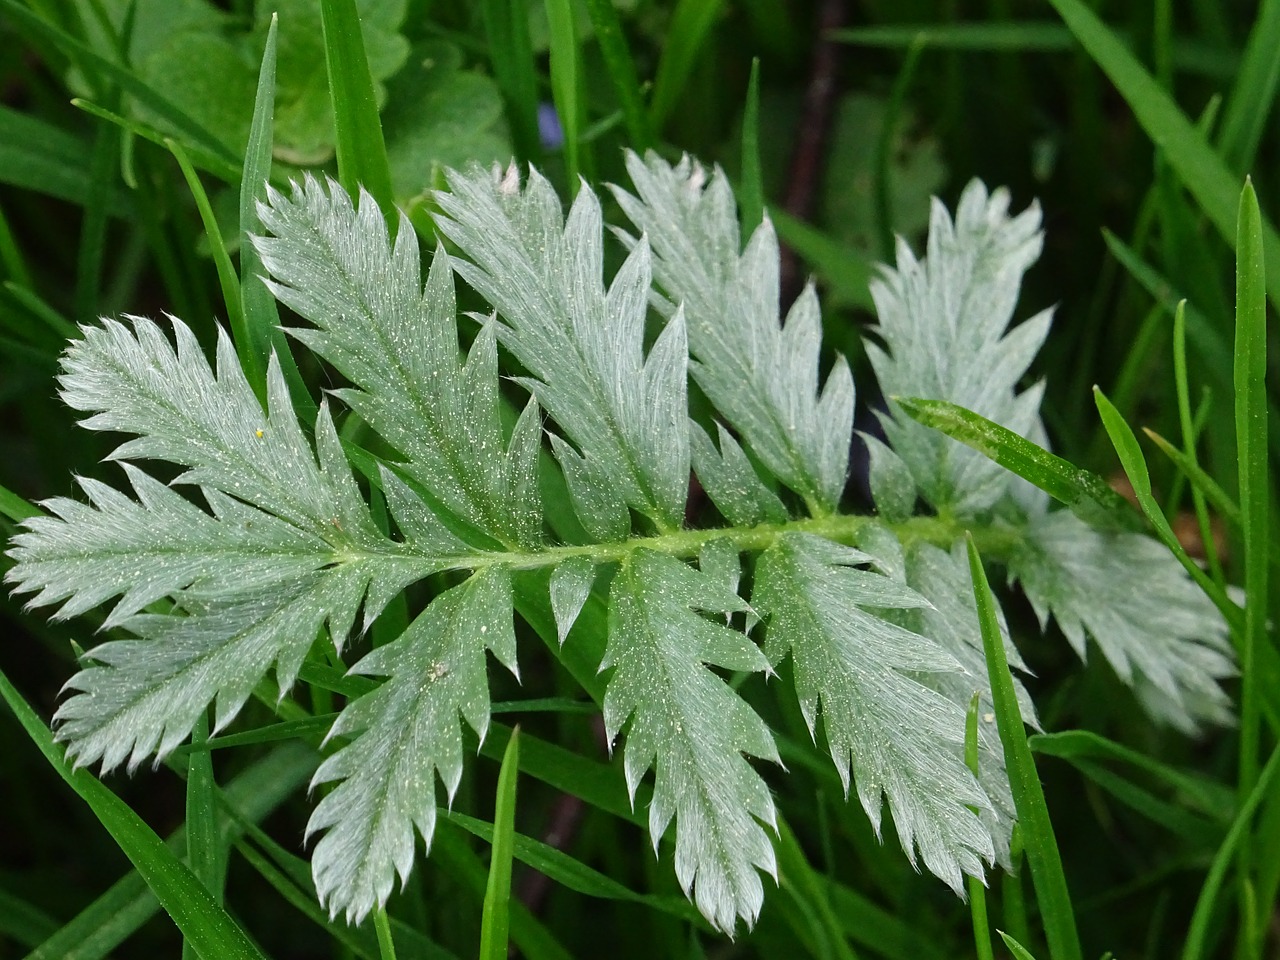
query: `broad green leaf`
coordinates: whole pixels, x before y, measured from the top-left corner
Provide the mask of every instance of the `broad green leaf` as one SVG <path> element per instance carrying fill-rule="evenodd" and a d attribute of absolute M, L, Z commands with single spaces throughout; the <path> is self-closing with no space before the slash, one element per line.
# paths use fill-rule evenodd
<path fill-rule="evenodd" d="M 766 620 L 766 652 L 773 664 L 791 656 L 801 709 L 812 734 L 821 711 L 830 753 L 847 791 L 851 777 L 862 806 L 878 833 L 886 796 L 902 847 L 914 864 L 916 858 L 959 893 L 965 875 L 980 876 L 995 854 L 991 836 L 971 808 L 990 812 L 991 802 L 963 761 L 964 710 L 914 678 L 916 674 L 956 671 L 956 660 L 934 642 L 881 618 L 875 610 L 921 608 L 929 602 L 904 584 L 861 567 L 873 560 L 868 554 L 810 535 L 785 533 L 757 561 L 752 603 Z"/>
<path fill-rule="evenodd" d="M 403 221 L 392 243 L 379 207 L 363 194 L 357 208 L 337 186 L 308 178 L 287 197 L 273 191 L 258 213 L 272 236 L 256 240 L 256 247 L 273 279 L 269 285 L 278 298 L 317 328 L 290 328 L 290 333 L 332 364 L 355 386 L 335 393 L 407 460 L 399 468 L 462 520 L 503 545 L 531 545 L 541 540 L 541 519 L 535 478 L 538 422 L 537 408 L 527 408 L 508 444 L 503 439 L 498 406 L 496 340 L 490 326 L 477 337 L 463 363 L 459 358 L 456 312 L 449 256 L 441 248 L 435 252 L 425 290 L 421 281 L 419 246 L 413 229 Z M 407 501 L 388 491 L 393 515 L 401 522 Z"/>
<path fill-rule="evenodd" d="M 975 180 L 963 192 L 954 219 L 935 201 L 925 258 L 917 259 L 904 240 L 898 243 L 896 269 L 887 269 L 871 285 L 879 322 L 876 332 L 885 346 L 867 343 L 867 350 L 882 390 L 888 396 L 951 401 L 1038 443 L 1044 439 L 1038 411 L 1043 385 L 1017 393 L 1017 387 L 1048 332 L 1052 311 L 1048 309 L 1009 330 L 1023 275 L 1041 252 L 1040 210 L 1034 205 L 1013 218 L 1008 215 L 1009 195 L 1004 189 L 991 192 Z M 1013 488 L 1013 478 L 985 456 L 899 415 L 891 403 L 892 414 L 881 417 L 891 446 L 909 467 L 924 498 L 937 509 L 967 516 L 989 509 Z"/>
<path fill-rule="evenodd" d="M 332 915 L 341 913 L 356 924 L 389 898 L 397 873 L 403 883 L 413 865 L 416 830 L 430 846 L 437 818 L 434 778 L 438 774 L 451 801 L 461 780 L 463 759 L 460 714 L 483 740 L 490 719 L 485 650 L 514 672 L 516 667 L 510 574 L 496 565 L 473 575 L 468 581 L 437 596 L 400 638 L 369 653 L 351 669 L 353 673 L 389 677 L 379 688 L 347 705 L 328 736 L 352 739 L 317 769 L 312 786 L 339 781 L 314 810 L 306 832 L 325 832 L 311 855 L 317 893 Z"/>
<path fill-rule="evenodd" d="M 462 168 L 472 162 L 489 163 L 508 160 L 512 153 L 511 139 L 507 134 L 500 91 L 492 77 L 475 69 L 463 69 L 463 53 L 453 44 L 437 41 L 415 45 L 404 68 L 387 82 L 387 105 L 382 116 L 393 188 L 398 203 L 412 205 L 423 200 L 444 167 Z"/>
<path fill-rule="evenodd" d="M 640 779 L 652 765 L 656 781 L 647 819 L 655 850 L 672 821 L 676 820 L 676 874 L 682 888 L 712 925 L 731 935 L 739 918 L 754 924 L 765 897 L 758 870 L 776 877 L 776 860 L 764 825 L 777 828 L 775 808 L 768 787 L 742 754 L 779 762 L 772 736 L 760 717 L 707 667 L 756 671 L 769 669 L 761 651 L 741 634 L 700 615 L 747 610 L 746 604 L 707 576 L 670 557 L 640 549 L 625 562 L 614 578 L 609 598 L 609 641 L 601 668 L 613 670 L 604 698 L 604 722 L 611 742 L 629 718 L 624 766 L 633 804 Z"/>
<path fill-rule="evenodd" d="M 627 167 L 638 197 L 616 188 L 613 194 L 643 237 L 627 238 L 637 251 L 651 245 L 655 254 L 654 275 L 669 301 L 659 305 L 670 315 L 686 318 L 691 358 L 690 372 L 721 415 L 772 474 L 803 497 L 813 514 L 834 512 L 845 488 L 852 428 L 854 388 L 846 361 L 839 357 L 819 393 L 820 310 L 813 288 L 808 286 L 790 309 L 784 326 L 779 320 L 779 258 L 777 237 L 767 217 L 741 252 L 739 223 L 727 177 L 717 168 L 710 173 L 687 158 L 674 167 L 650 153 L 644 160 L 628 152 Z"/>
<path fill-rule="evenodd" d="M 662 531 L 682 526 L 689 474 L 689 444 L 687 427 L 685 322 L 678 310 L 645 358 L 642 351 L 651 270 L 649 249 L 643 242 L 635 247 L 606 291 L 603 282 L 602 215 L 598 199 L 590 189 L 581 189 L 565 221 L 552 186 L 534 170 L 522 190 L 514 165 L 504 173 L 449 174 L 449 192 L 436 195 L 444 215 L 436 220 L 440 230 L 469 260 L 455 261 L 455 269 L 499 311 L 498 337 L 532 376 L 522 380 L 582 456 L 568 461 L 618 510 L 625 504 L 650 517 Z"/>

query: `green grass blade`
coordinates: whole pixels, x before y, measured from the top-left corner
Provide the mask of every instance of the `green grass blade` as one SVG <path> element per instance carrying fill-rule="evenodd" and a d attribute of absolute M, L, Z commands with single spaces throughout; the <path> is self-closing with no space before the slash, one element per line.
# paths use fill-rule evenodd
<path fill-rule="evenodd" d="M 913 25 L 881 24 L 832 32 L 833 39 L 856 46 L 902 49 L 917 43 L 933 49 L 957 51 L 1007 51 L 1022 54 L 1037 52 L 1060 52 L 1072 49 L 1071 32 L 1056 24 L 1045 22 L 1004 22 Z"/>
<path fill-rule="evenodd" d="M 481 901 L 486 887 L 486 874 L 484 867 L 459 834 L 446 820 L 438 824 L 431 854 L 461 890 Z M 529 911 L 518 899 L 510 903 L 510 937 L 526 960 L 572 960 L 572 956 L 540 920 Z"/>
<path fill-rule="evenodd" d="M 976 960 L 994 960 L 991 942 L 986 896 L 986 886 L 980 878 L 966 877 L 974 939 Z M 975 691 L 967 710 L 964 747 L 966 764 L 976 778 L 980 775 L 979 763 L 978 720 L 981 695 Z M 978 810 L 970 808 L 976 814 Z"/>
<path fill-rule="evenodd" d="M 1245 606 L 1244 627 L 1240 648 L 1240 666 L 1243 686 L 1240 725 L 1239 793 L 1241 800 L 1251 792 L 1257 777 L 1260 727 L 1258 676 L 1255 666 L 1259 647 L 1266 642 L 1269 533 L 1268 508 L 1269 504 L 1266 401 L 1266 308 L 1261 215 L 1252 183 L 1247 179 L 1239 201 L 1236 283 L 1236 330 L 1234 360 L 1235 414 L 1241 517 L 1243 530 Z"/>
<path fill-rule="evenodd" d="M 1066 24 L 1126 100 L 1139 122 L 1227 243 L 1235 246 L 1238 179 L 1172 100 L 1122 43 L 1081 0 L 1050 0 Z M 1273 304 L 1280 308 L 1280 236 L 1269 222 L 1260 219 L 1260 230 L 1269 283 L 1267 288 Z"/>
<path fill-rule="evenodd" d="M 557 848 L 520 833 L 513 834 L 513 856 L 560 885 L 583 895 L 600 899 L 627 901 L 643 904 L 655 910 L 696 924 L 705 929 L 710 929 L 692 904 L 682 897 L 638 893 Z M 493 843 L 494 829 L 492 824 L 454 811 L 447 811 L 442 814 L 451 822 L 488 843 Z"/>
<path fill-rule="evenodd" d="M 73 98 L 71 104 L 84 112 L 114 124 L 123 131 L 167 149 L 166 139 L 173 139 L 150 125 L 131 117 L 127 117 L 85 99 Z M 214 175 L 227 184 L 237 183 L 240 169 L 234 164 L 200 146 L 187 142 L 184 146 L 195 168 Z"/>
<path fill-rule="evenodd" d="M 983 454 L 1044 491 L 1070 508 L 1087 521 L 1105 526 L 1133 529 L 1139 523 L 1130 506 L 1102 477 L 1052 454 L 1018 434 L 984 417 L 948 401 L 894 397 L 894 402 L 917 422 L 935 429 Z"/>
<path fill-rule="evenodd" d="M 581 173 L 581 135 L 582 107 L 579 96 L 580 81 L 578 51 L 573 10 L 569 0 L 544 0 L 549 29 L 551 87 L 556 111 L 563 134 L 563 148 L 570 195 L 576 195 Z"/>
<path fill-rule="evenodd" d="M 31 517 L 43 515 L 43 511 L 0 484 L 0 514 L 13 522 L 18 523 Z"/>
<path fill-rule="evenodd" d="M 1095 401 L 1105 429 L 1116 451 L 1142 512 L 1151 524 L 1159 538 L 1214 603 L 1237 635 L 1243 623 L 1242 611 L 1187 553 L 1179 541 L 1153 494 L 1146 462 L 1134 433 L 1100 389 L 1094 387 Z"/>
<path fill-rule="evenodd" d="M 527 5 L 523 0 L 483 0 L 481 5 L 489 55 L 494 76 L 501 90 L 517 156 L 523 161 L 532 162 L 539 160 L 542 153 L 538 119 L 538 90 L 534 54 L 529 33 Z"/>
<path fill-rule="evenodd" d="M 88 175 L 92 194 L 85 205 L 76 267 L 75 302 L 74 316 L 79 323 L 88 323 L 97 317 L 97 299 L 100 291 L 108 218 L 107 200 L 114 177 L 119 146 L 119 138 L 116 129 L 104 124 L 97 129 Z"/>
<path fill-rule="evenodd" d="M 803 904 L 810 928 L 808 932 L 824 947 L 816 954 L 836 960 L 857 960 L 857 955 L 849 945 L 846 936 L 820 876 L 810 864 L 797 839 L 785 820 L 779 817 L 777 851 L 780 889 L 790 893 L 798 904 Z"/>
<path fill-rule="evenodd" d="M 185 937 L 205 960 L 266 960 L 249 939 L 192 873 L 138 815 L 103 784 L 86 771 L 71 768 L 45 725 L 4 675 L 0 672 L 0 693 L 29 736 L 55 770 L 88 805 L 141 875 Z"/>
<path fill-rule="evenodd" d="M 1149 429 L 1144 428 L 1144 432 L 1171 461 L 1186 475 L 1194 490 L 1202 494 L 1207 503 L 1233 524 L 1238 526 L 1241 520 L 1239 507 L 1198 463 L 1162 436 Z"/>
<path fill-rule="evenodd" d="M 970 535 L 967 540 L 969 562 L 992 693 L 993 705 L 1027 860 L 1030 867 L 1052 960 L 1081 960 L 1082 955 L 1072 905 L 1044 795 L 1029 745 L 1004 649 L 993 595 L 973 539 Z"/>
<path fill-rule="evenodd" d="M 724 0 L 679 0 L 672 14 L 662 55 L 657 68 L 650 108 L 651 123 L 655 131 L 660 131 L 681 97 L 686 95 L 688 82 L 697 59 L 715 21 L 720 15 L 725 5 Z"/>
<path fill-rule="evenodd" d="M 1009 950 L 1014 960 L 1037 960 L 1034 956 L 1014 938 L 1002 931 L 998 932 L 1006 946 Z"/>
<path fill-rule="evenodd" d="M 1175 389 L 1184 448 L 1184 455 L 1188 466 L 1182 471 L 1192 485 L 1193 504 L 1210 571 L 1216 583 L 1225 583 L 1205 498 L 1214 496 L 1211 487 L 1226 501 L 1226 496 L 1199 466 L 1196 449 L 1199 432 L 1191 412 L 1189 379 L 1186 352 L 1185 301 L 1181 301 L 1175 313 L 1173 337 L 1173 352 Z M 1206 393 L 1199 412 L 1207 416 L 1210 394 Z M 1161 442 L 1152 432 L 1146 431 L 1159 447 Z M 1201 482 L 1195 482 L 1198 475 Z"/>
<path fill-rule="evenodd" d="M 196 878 L 214 898 L 215 902 L 221 903 L 225 869 L 225 850 L 218 830 L 216 810 L 216 788 L 210 752 L 203 750 L 193 750 L 188 759 L 186 792 L 187 864 Z M 192 735 L 193 744 L 198 745 L 208 738 L 208 719 L 206 711 L 201 716 Z M 194 944 L 186 939 L 183 946 L 183 958 L 194 958 L 197 954 Z"/>
<path fill-rule="evenodd" d="M 759 83 L 760 77 L 760 61 L 757 56 L 752 62 L 743 117 L 741 150 L 742 154 L 740 183 L 737 191 L 739 203 L 742 237 L 749 237 L 763 220 L 764 208 L 763 176 L 760 153 Z"/>
<path fill-rule="evenodd" d="M 238 354 L 248 379 L 262 400 L 264 393 L 267 364 L 274 332 L 279 323 L 275 300 L 259 277 L 266 273 L 249 236 L 262 231 L 255 204 L 266 199 L 266 188 L 271 174 L 274 121 L 275 83 L 277 51 L 278 16 L 273 13 L 268 31 L 255 98 L 255 107 L 245 154 L 239 200 L 239 250 L 240 262 L 239 295 L 242 331 L 234 331 Z"/>
<path fill-rule="evenodd" d="M 174 140 L 168 138 L 165 143 L 178 163 L 199 212 L 213 258 L 226 311 L 227 319 L 237 346 L 248 341 L 240 296 L 239 279 L 231 262 L 216 218 L 204 187 L 184 148 Z M 265 400 L 265 372 L 262 370 L 262 382 L 258 399 Z M 242 365 L 247 361 L 243 350 L 239 353 Z"/>
<path fill-rule="evenodd" d="M 632 148 L 641 153 L 652 146 L 653 138 L 634 61 L 622 30 L 620 20 L 612 0 L 587 0 L 586 4 L 600 51 L 620 104 Z"/>
<path fill-rule="evenodd" d="M 875 309 L 869 286 L 875 267 L 873 259 L 861 250 L 841 243 L 807 223 L 791 216 L 779 207 L 773 207 L 768 211 L 780 239 L 805 261 L 824 282 L 831 294 L 853 306 L 867 310 Z"/>
<path fill-rule="evenodd" d="M 1240 174 L 1247 172 L 1253 164 L 1273 105 L 1280 78 L 1280 0 L 1263 0 L 1252 27 L 1227 105 L 1218 142 L 1219 151 L 1230 168 Z"/>
<path fill-rule="evenodd" d="M 32 277 L 23 256 L 16 242 L 7 219 L 0 208 L 0 266 L 7 276 L 7 280 L 23 287 L 33 287 Z"/>
<path fill-rule="evenodd" d="M 506 960 L 508 949 L 509 914 L 514 843 L 514 823 L 519 762 L 519 728 L 515 727 L 505 749 L 498 779 L 490 866 L 483 907 L 479 956 L 482 960 Z"/>
<path fill-rule="evenodd" d="M 1206 947 L 1212 921 L 1228 871 L 1239 850 L 1250 834 L 1250 824 L 1259 805 L 1270 792 L 1280 770 L 1280 746 L 1272 752 L 1249 794 L 1239 808 L 1231 827 L 1214 857 L 1198 898 L 1183 947 L 1182 960 L 1207 960 Z"/>
<path fill-rule="evenodd" d="M 357 197 L 361 186 L 368 191 L 383 212 L 391 232 L 395 233 L 398 223 L 384 138 L 362 34 L 359 14 L 354 0 L 321 0 L 322 27 L 330 94 L 335 118 L 336 154 L 339 181 L 351 197 Z"/>
<path fill-rule="evenodd" d="M 34 947 L 57 930 L 57 922 L 42 910 L 19 897 L 4 890 L 0 890 L 0 937 L 7 937 L 24 947 Z"/>
<path fill-rule="evenodd" d="M 103 184 L 95 183 L 85 175 L 85 156 L 91 149 L 88 142 L 38 118 L 0 106 L 0 181 L 23 190 L 30 190 L 83 206 L 100 199 L 112 215 L 121 215 L 132 207 L 133 199 L 115 182 L 106 187 L 106 197 L 95 197 L 95 191 L 105 188 Z"/>
<path fill-rule="evenodd" d="M 103 960 L 159 910 L 159 904 L 138 872 L 130 872 L 41 944 L 27 960 Z M 277 809 L 283 801 L 306 783 L 319 761 L 318 754 L 299 745 L 289 745 L 272 751 L 235 776 L 220 793 L 221 797 L 238 808 L 248 823 L 257 823 Z M 166 840 L 169 849 L 180 855 L 185 847 L 185 828 L 181 827 Z M 240 836 L 240 828 L 233 822 L 226 826 L 229 842 Z"/>

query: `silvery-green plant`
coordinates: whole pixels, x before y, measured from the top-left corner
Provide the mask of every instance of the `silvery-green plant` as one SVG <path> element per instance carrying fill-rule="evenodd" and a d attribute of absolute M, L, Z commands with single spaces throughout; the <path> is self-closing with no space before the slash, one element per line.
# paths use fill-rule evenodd
<path fill-rule="evenodd" d="M 540 570 L 555 623 L 553 655 L 576 643 L 571 628 L 593 590 L 607 602 L 602 718 L 611 741 L 625 730 L 625 778 L 631 795 L 652 769 L 649 827 L 655 847 L 673 831 L 678 882 L 710 922 L 725 932 L 756 919 L 765 893 L 761 873 L 774 874 L 775 801 L 755 765 L 780 762 L 771 730 L 723 672 L 772 672 L 788 658 L 801 712 L 878 832 L 885 800 L 905 853 L 955 889 L 1008 855 L 1014 812 L 994 724 L 981 725 L 979 775 L 964 763 L 964 706 L 989 690 L 962 539 L 968 530 L 1084 657 L 1087 636 L 1156 716 L 1187 730 L 1230 719 L 1218 680 L 1233 671 L 1223 620 L 1158 543 L 1138 533 L 1096 529 L 979 454 L 907 418 L 893 402 L 881 413 L 885 442 L 867 435 L 875 515 L 841 512 L 853 434 L 854 382 L 842 357 L 820 380 L 820 303 L 811 287 L 780 317 L 778 242 L 767 218 L 744 243 L 730 188 L 721 171 L 628 155 L 632 191 L 613 189 L 630 226 L 613 228 L 628 254 L 608 285 L 600 198 L 584 184 L 566 216 L 552 187 L 536 171 L 452 172 L 437 199 L 439 243 L 423 279 L 418 237 L 403 217 L 393 240 L 375 203 L 311 179 L 263 203 L 258 248 L 272 293 L 310 325 L 287 329 L 349 382 L 330 397 L 395 453 L 382 459 L 340 437 L 327 401 L 313 424 L 299 424 L 279 363 L 270 361 L 263 406 L 223 332 L 211 368 L 188 327 L 133 317 L 85 327 L 62 360 L 61 395 L 87 428 L 131 435 L 115 450 L 133 494 L 84 478 L 85 503 L 58 497 L 12 541 L 10 583 L 66 618 L 114 600 L 103 625 L 130 636 L 91 648 L 54 722 L 75 763 L 110 769 L 174 751 L 210 707 L 221 730 L 274 669 L 279 691 L 290 690 L 308 658 L 340 655 L 353 630 L 366 630 L 405 588 L 430 576 L 436 594 L 402 633 L 349 667 L 381 683 L 340 712 L 314 783 L 329 784 L 310 821 L 317 892 L 330 911 L 359 922 L 410 872 L 418 833 L 431 845 L 440 778 L 451 801 L 464 769 L 463 720 L 483 739 L 490 719 L 486 652 L 517 673 L 516 594 Z M 1018 389 L 1050 326 L 1048 310 L 1010 328 L 1023 274 L 1042 250 L 1038 209 L 1009 216 L 1007 194 L 970 184 L 953 216 L 936 203 L 923 259 L 904 244 L 873 286 L 880 323 L 868 350 L 884 395 L 949 399 L 1041 443 L 1040 384 Z M 460 350 L 455 274 L 488 302 L 467 350 Z M 691 471 L 725 522 L 691 530 L 685 520 Z M 548 508 L 540 480 L 562 478 L 573 515 Z M 183 469 L 168 485 L 134 465 L 148 458 Z M 689 379 L 710 402 L 707 415 L 690 419 Z M 514 393 L 525 397 L 522 413 L 503 416 Z M 1019 688 L 1024 717 L 1035 724 L 1033 705 Z M 176 491 L 197 487 L 202 506 Z"/>

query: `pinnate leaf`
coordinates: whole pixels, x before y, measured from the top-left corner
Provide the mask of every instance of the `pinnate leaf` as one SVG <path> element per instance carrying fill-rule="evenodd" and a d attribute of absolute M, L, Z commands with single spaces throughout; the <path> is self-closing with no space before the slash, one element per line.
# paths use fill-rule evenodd
<path fill-rule="evenodd" d="M 516 652 L 509 571 L 495 565 L 476 573 L 467 581 L 440 594 L 397 640 L 374 650 L 353 667 L 351 673 L 389 677 L 380 687 L 346 707 L 328 736 L 354 738 L 327 759 L 316 772 L 312 785 L 341 781 L 317 806 L 307 827 L 308 834 L 326 830 L 311 856 L 318 894 L 333 914 L 344 913 L 350 922 L 359 922 L 372 908 L 385 905 L 397 873 L 403 883 L 412 867 L 416 830 L 430 847 L 437 817 L 434 778 L 437 773 L 451 802 L 461 780 L 463 760 L 460 714 L 483 741 L 491 715 L 484 653 L 486 648 L 515 673 Z"/>
<path fill-rule="evenodd" d="M 785 534 L 759 558 L 752 601 L 766 621 L 766 653 L 774 664 L 791 655 L 801 709 L 813 733 L 820 710 L 831 756 L 847 789 L 851 776 L 862 806 L 878 832 L 886 796 L 902 846 L 914 864 L 918 852 L 926 867 L 959 893 L 965 874 L 981 877 L 994 852 L 990 835 L 970 807 L 986 810 L 991 803 L 963 761 L 964 710 L 914 678 L 913 674 L 956 671 L 956 661 L 933 641 L 887 621 L 874 612 L 877 608 L 908 609 L 928 605 L 925 599 L 898 581 L 861 567 L 872 559 L 868 554 L 809 534 Z"/>
<path fill-rule="evenodd" d="M 682 887 L 710 923 L 731 934 L 739 917 L 754 924 L 764 899 L 759 869 L 776 877 L 776 860 L 763 824 L 776 828 L 775 808 L 768 787 L 742 754 L 778 762 L 776 747 L 763 721 L 709 666 L 756 671 L 770 667 L 760 650 L 740 633 L 700 615 L 748 610 L 746 603 L 711 578 L 666 555 L 640 550 L 624 563 L 613 581 L 609 601 L 609 639 L 601 669 L 613 668 L 604 698 L 604 721 L 611 741 L 630 717 L 624 768 L 632 798 L 647 768 L 655 766 L 655 784 L 648 822 L 655 848 L 673 819 L 676 823 L 675 871 Z"/>

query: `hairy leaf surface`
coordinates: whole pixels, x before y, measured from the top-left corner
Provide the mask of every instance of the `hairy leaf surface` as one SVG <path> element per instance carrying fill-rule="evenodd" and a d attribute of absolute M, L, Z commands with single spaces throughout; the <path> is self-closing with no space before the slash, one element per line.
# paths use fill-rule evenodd
<path fill-rule="evenodd" d="M 390 896 L 395 874 L 406 880 L 414 859 L 415 829 L 430 847 L 437 817 L 434 779 L 438 773 L 451 803 L 462 775 L 463 757 L 460 714 L 483 740 L 491 717 L 484 650 L 490 650 L 509 670 L 516 671 L 516 645 L 512 622 L 512 597 L 509 571 L 493 566 L 437 596 L 400 638 L 367 654 L 350 672 L 389 677 L 378 689 L 349 705 L 335 722 L 328 737 L 352 737 L 351 742 L 327 759 L 316 772 L 312 785 L 341 781 L 317 806 L 307 827 L 308 834 L 326 831 L 311 855 L 318 895 L 334 914 L 341 912 L 356 923 Z"/>
<path fill-rule="evenodd" d="M 1010 577 L 1021 585 L 1044 626 L 1051 614 L 1080 658 L 1086 656 L 1086 636 L 1093 639 L 1119 678 L 1132 687 L 1151 714 L 1186 732 L 1194 732 L 1204 723 L 1230 723 L 1229 700 L 1217 682 L 1235 673 L 1225 622 L 1212 602 L 1194 587 L 1179 564 L 1159 542 L 1141 534 L 1097 531 L 1069 511 L 1062 510 L 1033 517 L 1026 531 L 1026 539 L 1009 560 Z"/>
<path fill-rule="evenodd" d="M 759 558 L 752 601 L 766 621 L 766 651 L 774 664 L 791 655 L 802 713 L 813 733 L 821 710 L 829 750 L 847 790 L 851 777 L 863 807 L 878 833 L 882 806 L 886 796 L 904 849 L 914 864 L 917 852 L 927 868 L 959 892 L 965 873 L 981 877 L 994 852 L 991 836 L 967 804 L 984 811 L 991 803 L 963 762 L 964 712 L 950 700 L 914 679 L 913 674 L 955 671 L 956 661 L 932 641 L 881 618 L 873 610 L 913 608 L 928 604 L 919 594 L 881 574 L 858 568 L 872 561 L 870 555 L 808 534 L 786 534 Z"/>
<path fill-rule="evenodd" d="M 683 520 L 689 473 L 686 384 L 687 352 L 684 320 L 677 310 L 645 359 L 642 343 L 651 276 L 648 245 L 637 244 L 606 291 L 603 282 L 603 225 L 599 200 L 584 184 L 565 219 L 553 187 L 534 170 L 522 190 L 514 165 L 499 179 L 481 171 L 447 176 L 450 192 L 436 196 L 445 216 L 438 218 L 438 227 L 469 259 L 455 264 L 456 270 L 498 310 L 500 339 L 532 376 L 525 382 L 577 449 L 557 448 L 587 530 L 617 540 L 619 528 L 592 522 L 609 514 L 608 505 L 582 508 L 588 486 L 595 497 L 637 509 L 665 529 L 678 528 Z"/>
<path fill-rule="evenodd" d="M 775 808 L 768 788 L 742 754 L 780 762 L 772 737 L 760 717 L 707 666 L 756 671 L 770 668 L 761 651 L 740 633 L 699 615 L 748 610 L 745 602 L 711 578 L 668 556 L 640 550 L 616 574 L 609 597 L 609 639 L 601 669 L 613 668 L 604 701 L 604 721 L 611 741 L 630 717 L 624 765 L 631 797 L 648 768 L 655 767 L 655 786 L 648 816 L 654 849 L 672 821 L 676 820 L 676 875 L 683 889 L 717 928 L 731 934 L 739 917 L 753 924 L 764 900 L 758 869 L 776 877 L 775 855 L 762 823 L 776 828 Z"/>
<path fill-rule="evenodd" d="M 315 325 L 315 329 L 291 328 L 289 332 L 334 366 L 357 387 L 334 392 L 406 458 L 402 469 L 460 518 L 504 545 L 534 546 L 542 537 L 535 477 L 538 428 L 536 407 L 528 408 L 507 450 L 499 423 L 496 343 L 491 328 L 481 331 L 464 362 L 459 353 L 454 292 L 448 254 L 438 248 L 424 289 L 420 277 L 420 254 L 415 232 L 403 216 L 392 246 L 381 211 L 367 194 L 362 194 L 358 209 L 335 183 L 324 187 L 310 176 L 287 197 L 271 189 L 258 211 L 264 225 L 274 236 L 256 239 L 256 246 L 274 281 L 268 284 L 277 298 Z"/>
<path fill-rule="evenodd" d="M 1008 331 L 1025 271 L 1038 257 L 1042 247 L 1039 208 L 1035 204 L 1015 217 L 1008 216 L 1009 194 L 1004 190 L 989 191 L 975 180 L 963 192 L 954 220 L 936 199 L 930 220 L 927 255 L 918 260 L 904 240 L 898 243 L 896 269 L 887 268 L 870 284 L 878 315 L 878 331 L 886 350 L 868 341 L 867 350 L 884 395 L 950 400 L 1039 442 L 1044 436 L 1038 413 L 1043 386 L 1037 385 L 1019 394 L 1014 390 L 1046 337 L 1053 312 L 1048 309 Z M 881 418 L 894 451 L 906 462 L 922 494 L 935 508 L 969 516 L 990 508 L 1015 484 L 1015 478 L 982 455 L 899 414 Z"/>
<path fill-rule="evenodd" d="M 853 417 L 854 385 L 845 359 L 839 356 L 820 394 L 818 356 L 821 339 L 821 319 L 816 293 L 808 286 L 789 311 L 784 327 L 779 318 L 779 253 L 776 235 L 767 216 L 741 252 L 738 218 L 728 180 L 718 167 L 710 173 L 687 157 L 674 167 L 651 153 L 644 160 L 628 152 L 627 167 L 639 197 L 615 188 L 617 201 L 642 233 L 641 239 L 628 238 L 637 250 L 652 244 L 656 279 L 667 297 L 656 302 L 670 314 L 680 307 L 687 322 L 692 374 L 718 410 L 775 477 L 802 496 L 817 512 L 832 512 L 838 505 L 846 480 Z"/>

